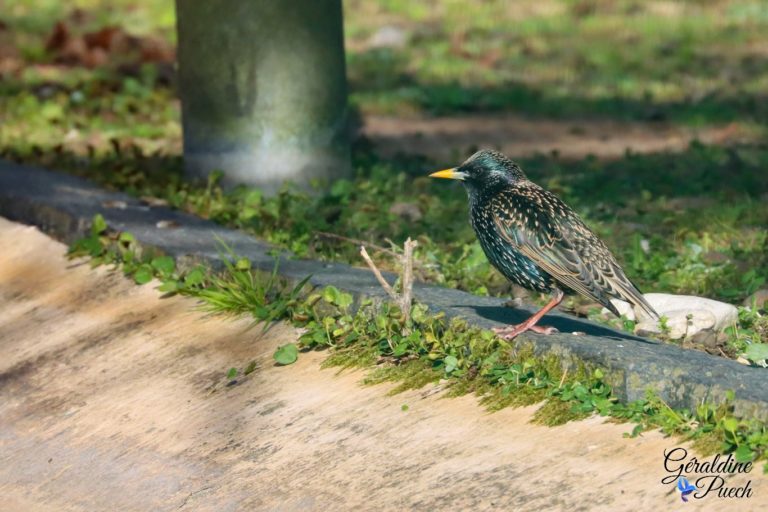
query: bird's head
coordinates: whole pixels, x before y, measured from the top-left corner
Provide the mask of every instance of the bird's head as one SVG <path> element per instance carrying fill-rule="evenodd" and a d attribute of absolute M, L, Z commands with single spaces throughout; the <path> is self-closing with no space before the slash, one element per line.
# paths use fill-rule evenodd
<path fill-rule="evenodd" d="M 479 150 L 458 167 L 443 170 L 430 174 L 430 177 L 460 180 L 468 189 L 470 193 L 479 193 L 493 191 L 526 179 L 525 175 L 518 165 L 500 152 L 492 150 Z"/>

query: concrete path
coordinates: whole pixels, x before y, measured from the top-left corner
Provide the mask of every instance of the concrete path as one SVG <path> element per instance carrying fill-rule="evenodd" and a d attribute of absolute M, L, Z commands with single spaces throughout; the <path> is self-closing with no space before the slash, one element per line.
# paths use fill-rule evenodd
<path fill-rule="evenodd" d="M 712 495 L 683 504 L 673 485 L 664 485 L 663 452 L 680 444 L 653 432 L 635 440 L 621 437 L 631 427 L 607 423 L 598 418 L 550 428 L 528 424 L 534 408 L 508 409 L 491 415 L 478 406 L 475 398 L 444 399 L 426 389 L 388 397 L 386 386 L 360 387 L 361 373 L 318 369 L 324 353 L 303 354 L 296 365 L 275 368 L 270 357 L 276 346 L 296 338 L 292 327 L 278 324 L 262 337 L 259 330 L 245 330 L 249 320 L 205 316 L 186 298 L 161 298 L 151 286 L 136 287 L 120 274 L 63 259 L 65 247 L 31 228 L 0 220 L 0 511 L 162 511 L 427 510 L 612 510 L 760 510 L 768 506 L 768 480 L 757 467 L 750 474 L 727 477 L 729 486 L 743 485 L 751 479 L 752 497 L 725 499 Z M 224 375 L 231 366 L 242 367 L 253 359 L 259 363 L 257 371 L 229 387 Z"/>

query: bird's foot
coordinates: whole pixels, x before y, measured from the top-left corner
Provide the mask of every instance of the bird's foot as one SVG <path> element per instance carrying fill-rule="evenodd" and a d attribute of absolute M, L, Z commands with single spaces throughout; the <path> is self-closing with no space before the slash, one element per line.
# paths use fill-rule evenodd
<path fill-rule="evenodd" d="M 525 321 L 524 323 L 498 328 L 493 328 L 492 330 L 501 337 L 506 340 L 510 340 L 527 331 L 532 331 L 539 334 L 548 335 L 559 332 L 556 328 L 550 326 L 528 325 Z"/>
<path fill-rule="evenodd" d="M 557 328 L 550 326 L 545 326 L 533 325 L 529 329 L 539 334 L 546 335 L 550 335 L 559 332 Z"/>

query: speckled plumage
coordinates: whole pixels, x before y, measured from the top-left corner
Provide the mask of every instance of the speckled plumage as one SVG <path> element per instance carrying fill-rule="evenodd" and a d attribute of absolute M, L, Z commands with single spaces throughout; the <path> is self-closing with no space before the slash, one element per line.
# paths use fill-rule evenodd
<path fill-rule="evenodd" d="M 618 312 L 609 299 L 620 299 L 639 307 L 652 318 L 659 317 L 625 274 L 605 244 L 584 223 L 573 210 L 553 194 L 530 181 L 516 164 L 499 152 L 484 150 L 475 154 L 455 170 L 467 189 L 469 195 L 471 224 L 489 261 L 510 281 L 523 287 L 541 292 L 577 292 L 600 303 L 618 316 Z"/>

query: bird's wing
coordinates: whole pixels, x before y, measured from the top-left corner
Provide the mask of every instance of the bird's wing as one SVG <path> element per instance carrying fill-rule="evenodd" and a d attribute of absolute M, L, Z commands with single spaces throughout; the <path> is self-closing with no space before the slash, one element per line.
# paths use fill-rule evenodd
<path fill-rule="evenodd" d="M 493 218 L 502 236 L 510 243 L 561 284 L 602 304 L 619 317 L 618 311 L 609 299 L 617 298 L 638 306 L 652 318 L 659 317 L 634 285 L 626 276 L 606 246 L 569 207 L 551 193 L 529 182 L 528 187 L 520 187 L 499 193 L 492 203 Z"/>

